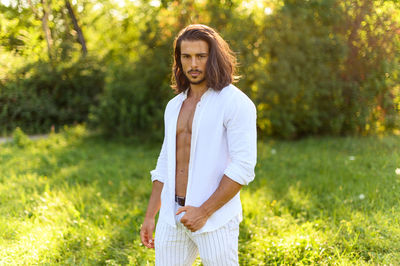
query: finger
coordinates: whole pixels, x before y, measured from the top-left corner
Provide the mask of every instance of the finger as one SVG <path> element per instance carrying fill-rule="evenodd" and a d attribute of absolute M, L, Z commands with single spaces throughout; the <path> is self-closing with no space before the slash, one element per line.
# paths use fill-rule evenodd
<path fill-rule="evenodd" d="M 148 247 L 149 241 L 147 235 L 148 234 L 144 234 L 142 238 L 142 243 L 147 247 Z"/>
<path fill-rule="evenodd" d="M 186 213 L 180 218 L 180 222 L 186 226 L 186 225 L 188 221 L 187 214 Z"/>
<path fill-rule="evenodd" d="M 181 213 L 186 211 L 187 209 L 187 207 L 185 206 L 180 208 L 179 208 L 176 214 L 177 215 Z"/>
<path fill-rule="evenodd" d="M 182 217 L 180 220 L 180 224 L 181 222 L 185 227 L 186 225 L 187 219 Z"/>
<path fill-rule="evenodd" d="M 148 240 L 146 246 L 148 248 L 152 248 L 153 243 L 152 242 L 151 240 Z"/>
<path fill-rule="evenodd" d="M 143 230 L 142 229 L 140 233 L 141 241 L 144 245 L 146 245 L 146 239 L 145 234 Z"/>
<path fill-rule="evenodd" d="M 142 244 L 147 247 L 148 245 L 148 241 L 146 237 L 142 237 L 141 241 L 142 239 Z"/>
<path fill-rule="evenodd" d="M 150 248 L 153 248 L 154 247 L 154 243 L 153 232 L 151 232 L 148 236 L 148 244 Z"/>
<path fill-rule="evenodd" d="M 197 226 L 192 224 L 189 229 L 191 232 L 194 232 L 198 230 Z"/>
<path fill-rule="evenodd" d="M 142 238 L 142 242 L 146 247 L 151 248 L 152 238 L 153 237 L 149 238 L 151 237 L 148 237 L 152 235 L 150 234 L 146 231 L 144 231 L 141 238 Z"/>
<path fill-rule="evenodd" d="M 152 248 L 153 244 L 154 244 L 153 239 L 149 238 L 151 239 L 148 239 L 148 243 L 147 247 L 150 248 Z"/>
<path fill-rule="evenodd" d="M 194 228 L 191 226 L 187 226 L 188 229 L 192 232 L 194 232 Z"/>

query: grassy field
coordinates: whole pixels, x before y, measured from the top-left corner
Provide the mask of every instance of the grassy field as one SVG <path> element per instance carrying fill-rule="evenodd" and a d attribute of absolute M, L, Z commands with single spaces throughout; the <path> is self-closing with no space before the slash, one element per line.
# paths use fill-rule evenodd
<path fill-rule="evenodd" d="M 260 142 L 258 148 L 258 162 L 255 181 L 241 191 L 241 195 L 244 211 L 239 243 L 241 265 L 300 264 L 390 264 L 397 265 L 400 261 L 400 173 L 396 175 L 396 169 L 400 167 L 400 136 L 381 137 L 307 139 L 295 142 L 273 141 Z M 149 171 L 155 166 L 160 144 L 145 144 L 127 140 L 121 141 L 112 141 L 88 135 L 84 127 L 67 128 L 63 133 L 50 135 L 48 139 L 31 142 L 21 133 L 16 133 L 13 142 L 0 145 L 0 264 L 62 264 L 153 265 L 155 251 L 146 249 L 140 244 L 139 231 L 151 189 Z"/>

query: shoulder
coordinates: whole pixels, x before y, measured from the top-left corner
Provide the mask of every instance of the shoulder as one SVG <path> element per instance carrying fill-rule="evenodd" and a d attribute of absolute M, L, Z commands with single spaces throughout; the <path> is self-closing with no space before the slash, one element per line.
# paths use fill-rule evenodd
<path fill-rule="evenodd" d="M 233 84 L 229 84 L 229 85 L 225 87 L 221 90 L 219 94 L 221 98 L 229 108 L 230 105 L 230 107 L 237 108 L 241 106 L 247 106 L 250 108 L 255 108 L 255 106 L 252 100 L 242 91 L 234 85 Z"/>
<path fill-rule="evenodd" d="M 180 93 L 176 95 L 171 99 L 169 101 L 167 105 L 174 104 L 179 101 L 180 98 L 183 97 L 183 92 Z"/>
<path fill-rule="evenodd" d="M 166 106 L 165 112 L 166 111 L 167 111 L 180 103 L 180 99 L 183 97 L 183 93 L 180 93 L 176 95 L 171 99 L 169 100 Z"/>
<path fill-rule="evenodd" d="M 257 113 L 256 108 L 252 100 L 243 92 L 235 86 L 230 84 L 222 90 L 220 94 L 222 99 L 224 98 L 223 102 L 224 124 L 227 128 L 232 123 L 239 123 L 245 125 L 256 121 Z"/>

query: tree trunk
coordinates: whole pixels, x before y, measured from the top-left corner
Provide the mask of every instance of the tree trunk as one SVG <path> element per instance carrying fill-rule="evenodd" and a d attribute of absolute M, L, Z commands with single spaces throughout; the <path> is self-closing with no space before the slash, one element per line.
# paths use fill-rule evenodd
<path fill-rule="evenodd" d="M 78 24 L 77 19 L 75 15 L 69 0 L 65 0 L 65 4 L 68 10 L 68 12 L 70 16 L 74 26 L 74 28 L 78 35 L 78 40 L 82 47 L 82 52 L 85 57 L 87 53 L 87 51 L 86 43 L 82 31 Z"/>
<path fill-rule="evenodd" d="M 48 21 L 49 11 L 48 12 L 47 8 L 43 8 L 43 15 L 41 21 L 42 21 L 42 25 L 43 31 L 44 31 L 48 49 L 49 58 L 52 60 L 53 58 L 52 54 L 53 40 L 52 38 L 50 29 L 48 25 Z M 44 3 L 43 7 L 46 4 Z M 46 1 L 41 1 L 43 2 L 45 2 Z"/>
<path fill-rule="evenodd" d="M 43 6 L 43 15 L 41 16 L 40 17 L 39 13 L 33 4 L 31 0 L 27 0 L 36 18 L 42 22 L 42 27 L 45 37 L 48 49 L 48 55 L 51 62 L 53 58 L 52 48 L 53 50 L 53 41 L 50 28 L 49 28 L 48 24 L 48 20 L 49 12 L 50 8 L 46 0 L 41 0 L 41 2 Z"/>

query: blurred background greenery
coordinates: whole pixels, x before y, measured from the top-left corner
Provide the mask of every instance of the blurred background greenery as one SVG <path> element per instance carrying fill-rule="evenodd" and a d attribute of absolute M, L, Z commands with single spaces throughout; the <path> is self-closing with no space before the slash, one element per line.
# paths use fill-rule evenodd
<path fill-rule="evenodd" d="M 149 171 L 154 167 L 163 135 L 163 113 L 166 103 L 174 94 L 170 87 L 173 39 L 179 30 L 191 23 L 203 23 L 216 28 L 238 56 L 242 78 L 237 85 L 255 102 L 258 112 L 258 161 L 255 180 L 241 194 L 244 212 L 239 239 L 239 256 L 241 265 L 283 264 L 288 265 L 397 265 L 400 260 L 399 192 L 400 178 L 400 137 L 391 135 L 400 133 L 400 2 L 396 0 L 268 0 L 261 1 L 217 0 L 180 1 L 163 0 L 0 0 L 0 136 L 13 135 L 12 141 L 0 145 L 0 264 L 154 265 L 154 252 L 140 245 L 139 232 L 151 188 Z M 47 138 L 33 142 L 26 134 L 50 133 Z M 117 138 L 112 140 L 93 134 L 94 130 Z"/>
<path fill-rule="evenodd" d="M 196 1 L 146 0 L 0 0 L 0 135 L 7 135 L 18 126 L 27 134 L 46 133 L 53 127 L 56 131 L 64 125 L 84 122 L 108 135 L 129 136 L 144 136 L 156 140 L 162 139 L 163 113 L 166 103 L 173 95 L 170 85 L 173 40 L 180 29 L 191 23 L 201 23 L 216 28 L 229 43 L 239 58 L 241 79 L 237 86 L 253 99 L 258 109 L 258 128 L 260 137 L 270 136 L 288 139 L 317 135 L 362 135 L 400 131 L 400 2 L 393 0 L 309 0 L 305 1 L 287 0 L 244 1 L 234 0 L 202 0 Z"/>

